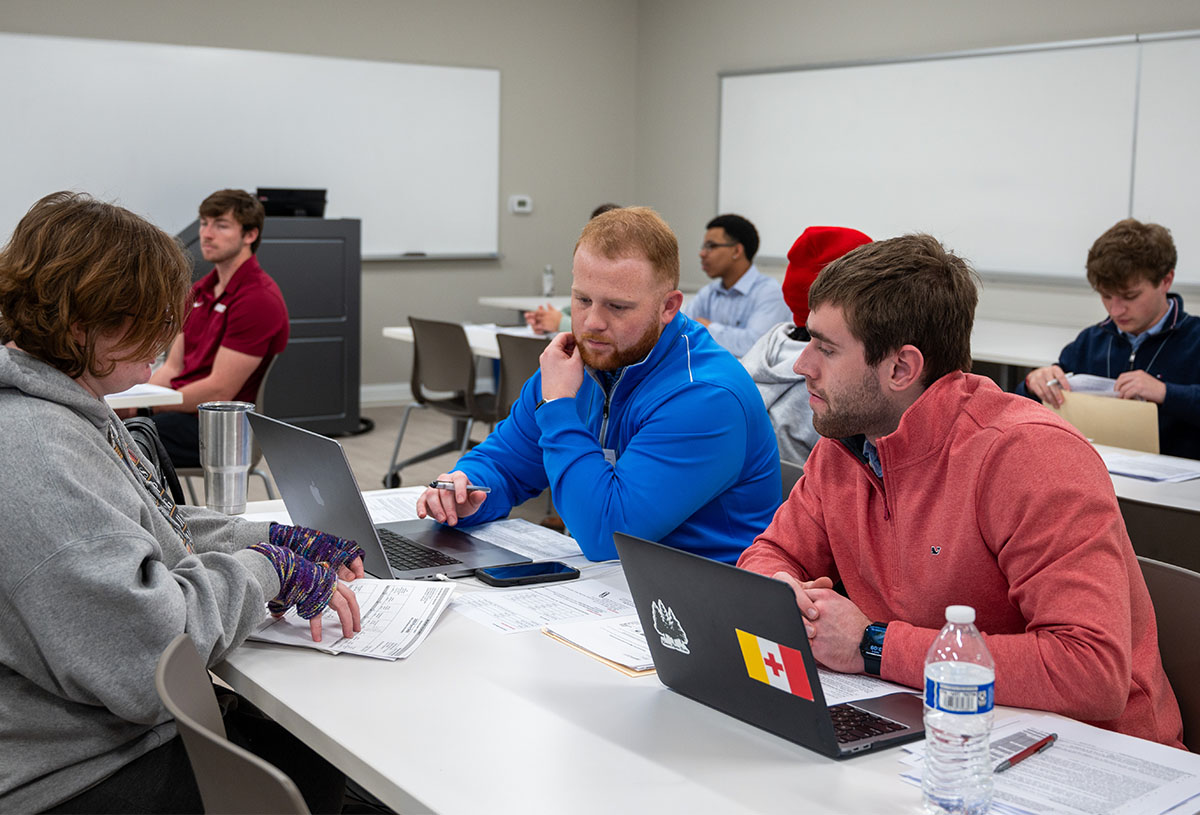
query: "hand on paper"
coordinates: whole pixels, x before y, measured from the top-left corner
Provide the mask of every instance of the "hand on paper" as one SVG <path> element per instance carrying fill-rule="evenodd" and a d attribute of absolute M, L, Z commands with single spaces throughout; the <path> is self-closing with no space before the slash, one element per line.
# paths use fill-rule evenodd
<path fill-rule="evenodd" d="M 342 635 L 348 638 L 353 637 L 355 633 L 361 631 L 361 623 L 359 607 L 356 596 L 353 591 L 339 581 L 328 606 L 338 614 L 342 629 Z M 311 634 L 314 642 L 320 642 L 322 638 L 322 615 L 318 615 L 309 620 Z"/>
<path fill-rule="evenodd" d="M 435 480 L 451 482 L 455 485 L 455 490 L 446 490 L 429 488 L 417 499 L 416 510 L 419 518 L 431 517 L 441 523 L 454 526 L 460 518 L 467 517 L 474 513 L 487 498 L 487 494 L 480 491 L 467 491 L 469 480 L 467 476 L 459 470 L 453 473 L 443 473 Z"/>
<path fill-rule="evenodd" d="M 1034 370 L 1026 376 L 1025 382 L 1027 390 L 1043 402 L 1056 408 L 1061 407 L 1063 402 L 1062 392 L 1071 390 L 1065 372 L 1056 364 Z"/>
<path fill-rule="evenodd" d="M 1162 404 L 1165 399 L 1167 384 L 1142 370 L 1122 372 L 1117 378 L 1115 388 L 1122 399 L 1138 399 Z"/>
<path fill-rule="evenodd" d="M 554 338 L 540 356 L 541 384 L 542 398 L 546 400 L 567 397 L 574 397 L 582 384 L 584 373 L 583 361 L 574 337 L 571 333 L 561 333 Z"/>

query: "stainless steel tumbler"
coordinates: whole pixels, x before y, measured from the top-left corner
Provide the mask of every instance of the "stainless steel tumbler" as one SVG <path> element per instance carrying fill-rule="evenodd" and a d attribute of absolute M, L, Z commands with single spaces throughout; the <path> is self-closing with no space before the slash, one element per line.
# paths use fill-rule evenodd
<path fill-rule="evenodd" d="M 204 471 L 206 507 L 228 514 L 242 514 L 245 510 L 251 450 L 251 433 L 247 414 L 256 407 L 253 403 L 233 401 L 203 402 L 198 407 L 200 458 Z"/>

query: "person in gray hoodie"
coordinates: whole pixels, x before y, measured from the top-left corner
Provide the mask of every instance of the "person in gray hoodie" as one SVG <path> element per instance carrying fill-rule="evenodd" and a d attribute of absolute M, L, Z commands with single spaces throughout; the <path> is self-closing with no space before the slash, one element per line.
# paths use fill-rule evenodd
<path fill-rule="evenodd" d="M 777 324 L 755 342 L 741 360 L 759 389 L 776 432 L 781 460 L 803 465 L 819 436 L 812 425 L 812 413 L 804 377 L 794 371 L 794 365 L 810 339 L 806 329 L 808 313 L 808 291 L 821 269 L 859 246 L 872 241 L 865 233 L 850 228 L 814 226 L 804 230 L 787 254 L 789 261 L 782 288 L 784 300 L 792 311 L 793 321 Z"/>
<path fill-rule="evenodd" d="M 75 193 L 55 193 L 33 204 L 0 254 L 0 334 L 9 340 L 0 350 L 0 444 L 4 446 L 5 484 L 0 493 L 0 811 L 200 811 L 202 804 L 173 721 L 157 696 L 153 677 L 158 657 L 175 636 L 186 631 L 210 666 L 241 644 L 265 616 L 264 603 L 277 612 L 291 606 L 317 622 L 326 605 L 336 609 L 346 636 L 359 627 L 353 592 L 337 580 L 361 575 L 361 552 L 355 544 L 302 528 L 248 522 L 196 507 L 176 506 L 103 397 L 149 379 L 151 362 L 172 339 L 186 312 L 191 264 L 168 235 L 127 210 Z M 310 797 L 314 812 L 339 807 L 344 777 L 298 742 L 285 744 L 286 732 L 256 712 L 243 710 L 262 750 L 282 746 L 295 765 L 282 767 Z M 226 716 L 231 738 L 242 730 Z"/>

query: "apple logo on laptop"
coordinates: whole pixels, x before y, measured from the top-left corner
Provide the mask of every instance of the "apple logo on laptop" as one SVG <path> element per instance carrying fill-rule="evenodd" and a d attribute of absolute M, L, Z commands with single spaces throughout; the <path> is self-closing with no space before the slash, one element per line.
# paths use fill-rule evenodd
<path fill-rule="evenodd" d="M 320 491 L 315 482 L 310 482 L 310 491 L 318 505 L 324 507 L 324 501 L 321 495 Z"/>

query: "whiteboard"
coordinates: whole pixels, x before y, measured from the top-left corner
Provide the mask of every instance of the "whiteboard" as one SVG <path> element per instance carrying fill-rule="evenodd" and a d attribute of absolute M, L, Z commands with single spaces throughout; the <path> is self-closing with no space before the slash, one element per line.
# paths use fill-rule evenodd
<path fill-rule="evenodd" d="M 784 256 L 794 239 L 810 224 L 855 227 L 878 239 L 916 231 L 930 232 L 983 272 L 1020 273 L 1082 279 L 1088 246 L 1107 228 L 1129 213 L 1137 75 L 1137 43 L 1130 42 L 722 77 L 721 86 L 718 210 L 743 214 L 759 226 L 764 256 Z"/>
<path fill-rule="evenodd" d="M 34 201 L 55 189 L 81 190 L 126 206 L 174 234 L 196 218 L 201 200 L 219 188 L 291 187 L 328 189 L 327 218 L 361 218 L 364 257 L 419 252 L 434 254 L 496 254 L 498 246 L 500 76 L 497 70 L 444 67 L 212 48 L 10 34 L 0 34 L 0 109 L 6 112 L 0 163 L 0 242 Z"/>
<path fill-rule="evenodd" d="M 1195 86 L 1200 78 L 1200 38 L 1145 42 L 1143 46 L 1132 215 L 1140 220 L 1160 223 L 1171 230 L 1178 253 L 1177 281 L 1200 282 L 1200 114 L 1200 93 Z"/>

